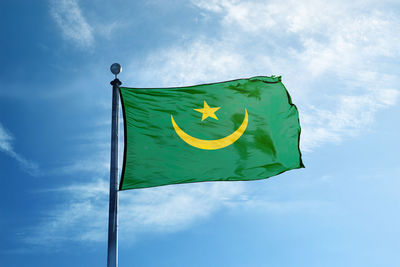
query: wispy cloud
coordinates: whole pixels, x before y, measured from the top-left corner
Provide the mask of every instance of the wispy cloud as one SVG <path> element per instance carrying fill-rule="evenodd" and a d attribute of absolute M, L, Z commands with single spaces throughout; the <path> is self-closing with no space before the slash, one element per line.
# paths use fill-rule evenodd
<path fill-rule="evenodd" d="M 51 3 L 51 7 L 50 11 L 52 16 L 57 24 L 60 28 L 65 39 L 69 40 L 73 42 L 77 45 L 81 47 L 89 47 L 93 45 L 94 41 L 93 31 L 91 27 L 84 16 L 80 7 L 77 0 L 52 0 Z"/>
<path fill-rule="evenodd" d="M 227 205 L 237 196 L 243 192 L 242 183 L 205 183 L 201 184 L 179 185 L 123 192 L 120 193 L 120 218 L 119 222 L 120 230 L 120 237 L 123 241 L 133 241 L 138 233 L 154 231 L 165 232 L 173 232 L 188 227 L 199 219 L 206 218 L 216 211 Z M 34 245 L 54 246 L 67 241 L 106 241 L 108 210 L 108 182 L 100 179 L 90 183 L 78 184 L 53 190 L 47 190 L 46 193 L 55 193 L 64 195 L 68 200 L 66 204 L 62 204 L 47 214 L 46 218 L 43 223 L 32 229 L 32 233 L 24 241 Z M 128 240 L 124 238 L 129 235 Z"/>
<path fill-rule="evenodd" d="M 234 77 L 244 72 L 249 72 L 249 67 L 243 55 L 234 50 L 228 43 L 201 39 L 195 41 L 188 46 L 179 47 L 174 47 L 155 52 L 147 58 L 147 64 L 148 68 L 143 69 L 137 77 L 133 78 L 128 76 L 128 80 L 131 79 L 136 81 L 141 80 L 145 82 L 147 87 L 152 86 L 173 86 L 188 85 L 192 83 L 221 79 L 221 77 Z M 156 80 L 149 69 L 154 67 L 158 75 Z"/>
<path fill-rule="evenodd" d="M 395 105 L 399 95 L 398 61 L 400 57 L 400 41 L 397 33 L 400 29 L 400 17 L 383 4 L 378 7 L 369 1 L 287 1 L 283 3 L 279 1 L 238 1 L 224 0 L 204 1 L 192 1 L 196 6 L 220 19 L 220 34 L 212 36 L 200 36 L 190 42 L 178 43 L 172 47 L 160 50 L 149 56 L 144 68 L 129 80 L 141 81 L 144 86 L 172 86 L 233 79 L 234 78 L 259 75 L 283 75 L 283 79 L 300 111 L 303 130 L 302 145 L 303 150 L 311 150 L 327 142 L 338 142 L 347 136 L 353 136 L 372 123 L 375 115 L 379 110 Z"/>
<path fill-rule="evenodd" d="M 24 238 L 25 242 L 33 245 L 37 245 L 53 247 L 62 246 L 63 242 L 74 241 L 87 241 L 102 240 L 105 238 L 107 217 L 107 190 L 108 186 L 104 180 L 98 180 L 95 182 L 77 185 L 73 185 L 56 189 L 44 191 L 45 194 L 54 193 L 66 196 L 66 201 L 55 208 L 55 209 L 45 214 L 45 218 L 42 223 L 27 230 L 31 233 Z"/>
<path fill-rule="evenodd" d="M 0 124 L 0 151 L 1 151 L 7 154 L 11 157 L 18 161 L 18 162 L 22 167 L 25 171 L 34 176 L 39 175 L 39 168 L 37 164 L 29 160 L 28 160 L 21 155 L 15 152 L 15 151 L 12 144 L 14 140 L 13 136 Z"/>
<path fill-rule="evenodd" d="M 0 148 L 4 151 L 12 151 L 12 147 L 11 143 L 13 139 L 10 134 L 6 131 L 4 127 L 0 124 Z"/>
<path fill-rule="evenodd" d="M 354 136 L 374 122 L 374 115 L 379 110 L 391 106 L 396 102 L 399 95 L 399 91 L 388 89 L 383 89 L 380 91 L 374 91 L 366 93 L 362 95 L 340 95 L 335 99 L 336 107 L 334 110 L 329 110 L 310 106 L 302 116 L 303 128 L 303 146 L 307 151 L 324 143 L 333 142 L 337 142 L 341 140 L 343 136 Z"/>

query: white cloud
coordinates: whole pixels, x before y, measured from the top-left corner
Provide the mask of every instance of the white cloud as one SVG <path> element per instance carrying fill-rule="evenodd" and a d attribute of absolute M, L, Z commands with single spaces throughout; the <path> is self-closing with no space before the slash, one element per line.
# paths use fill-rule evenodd
<path fill-rule="evenodd" d="M 152 231 L 156 230 L 165 232 L 174 231 L 184 228 L 193 223 L 199 219 L 205 218 L 217 210 L 228 204 L 234 198 L 241 194 L 243 190 L 243 183 L 200 183 L 198 184 L 189 184 L 174 186 L 175 185 L 130 192 L 128 191 L 121 196 L 121 224 L 125 230 L 134 222 L 135 226 L 139 228 L 139 231 L 143 229 Z M 138 196 L 131 195 L 133 193 Z"/>
<path fill-rule="evenodd" d="M 69 165 L 59 168 L 54 172 L 65 174 L 85 173 L 102 174 L 109 170 L 109 165 L 106 160 L 105 157 L 94 157 L 96 158 L 88 159 L 82 159 L 78 161 L 74 162 Z M 103 154 L 105 154 L 109 151 L 104 151 Z"/>
<path fill-rule="evenodd" d="M 221 76 L 228 77 L 234 77 L 244 65 L 245 61 L 242 55 L 235 53 L 225 44 L 222 46 L 219 42 L 214 43 L 212 42 L 208 43 L 204 41 L 196 41 L 187 47 L 175 47 L 163 50 L 149 56 L 147 60 L 147 66 L 156 68 L 157 77 L 154 86 L 171 86 L 188 85 L 194 82 L 198 82 L 207 80 L 218 80 Z M 139 73 L 138 78 L 128 77 L 128 79 L 137 80 L 137 78 L 142 80 L 151 81 L 154 76 L 148 69 Z"/>
<path fill-rule="evenodd" d="M 62 31 L 63 36 L 68 40 L 72 41 L 79 46 L 84 47 L 88 47 L 93 45 L 94 39 L 92 27 L 89 24 L 86 19 L 83 15 L 80 7 L 77 0 L 53 0 L 51 3 L 51 7 L 50 11 L 52 16 Z"/>
<path fill-rule="evenodd" d="M 310 150 L 326 142 L 338 142 L 347 136 L 353 136 L 373 123 L 375 112 L 396 104 L 399 94 L 398 85 L 400 81 L 397 74 L 399 68 L 396 63 L 400 58 L 400 38 L 397 34 L 400 30 L 400 17 L 382 4 L 379 8 L 372 2 L 364 1 L 268 1 L 247 1 L 221 0 L 207 1 L 197 0 L 192 2 L 203 11 L 209 12 L 221 20 L 220 35 L 198 37 L 189 42 L 181 43 L 169 48 L 160 50 L 149 56 L 137 76 L 129 78 L 144 86 L 165 86 L 186 85 L 260 75 L 283 75 L 283 80 L 300 110 L 301 121 L 303 129 L 302 146 L 304 150 Z"/>
<path fill-rule="evenodd" d="M 11 143 L 13 139 L 10 134 L 6 131 L 4 127 L 0 124 L 0 149 L 2 149 L 4 151 L 12 151 L 12 147 Z"/>
<path fill-rule="evenodd" d="M 27 237 L 24 237 L 26 242 L 35 245 L 40 245 L 52 247 L 59 245 L 67 241 L 99 241 L 104 239 L 106 233 L 107 211 L 108 207 L 107 202 L 108 198 L 107 191 L 108 187 L 105 181 L 101 180 L 97 180 L 96 182 L 79 185 L 73 185 L 66 187 L 53 190 L 48 190 L 43 193 L 49 194 L 53 192 L 58 194 L 67 195 L 67 201 L 61 204 L 51 211 L 45 214 L 45 218 L 42 223 L 28 230 L 31 232 Z"/>
<path fill-rule="evenodd" d="M 200 8 L 219 14 L 221 17 L 221 22 L 226 26 L 238 29 L 238 27 L 248 32 L 255 32 L 268 30 L 277 33 L 285 33 L 306 31 L 307 32 L 314 32 L 322 28 L 321 22 L 332 24 L 336 22 L 332 19 L 332 15 L 340 15 L 343 9 L 339 1 L 331 1 L 328 5 L 322 1 L 279 1 L 275 0 L 271 1 L 247 1 L 225 0 L 215 0 L 211 1 L 203 0 L 194 0 L 193 3 Z M 331 16 L 327 15 L 328 12 Z"/>
<path fill-rule="evenodd" d="M 0 124 L 0 151 L 2 151 L 10 156 L 16 160 L 21 165 L 24 170 L 30 174 L 35 176 L 39 174 L 39 168 L 37 164 L 24 158 L 23 156 L 15 152 L 13 148 L 12 143 L 14 139 L 12 135 Z"/>
<path fill-rule="evenodd" d="M 183 229 L 194 223 L 199 219 L 205 218 L 222 207 L 227 206 L 233 198 L 241 194 L 243 190 L 242 183 L 204 183 L 200 184 L 180 185 L 167 186 L 142 190 L 133 190 L 120 192 L 119 220 L 120 240 L 132 241 L 138 233 L 149 231 L 171 232 Z M 108 194 L 109 186 L 107 181 L 99 179 L 91 183 L 75 185 L 54 190 L 47 190 L 46 193 L 52 193 L 63 194 L 68 200 L 67 204 L 62 204 L 47 214 L 42 224 L 35 227 L 25 241 L 34 245 L 54 246 L 66 241 L 103 241 L 107 239 L 108 206 Z"/>
<path fill-rule="evenodd" d="M 302 142 L 303 148 L 307 151 L 324 143 L 337 142 L 341 140 L 342 136 L 354 136 L 374 122 L 374 114 L 379 110 L 394 104 L 399 95 L 399 91 L 388 89 L 383 89 L 379 91 L 368 92 L 363 95 L 339 95 L 337 101 L 337 107 L 332 111 L 324 109 L 319 109 L 311 106 L 305 112 L 302 117 L 302 121 L 304 126 L 302 132 Z"/>

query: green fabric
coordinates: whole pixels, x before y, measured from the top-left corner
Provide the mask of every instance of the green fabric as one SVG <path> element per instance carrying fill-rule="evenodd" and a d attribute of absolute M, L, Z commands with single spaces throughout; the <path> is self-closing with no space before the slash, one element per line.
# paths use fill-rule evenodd
<path fill-rule="evenodd" d="M 219 83 L 173 88 L 120 88 L 125 126 L 125 150 L 120 190 L 151 187 L 172 184 L 211 181 L 228 181 L 264 179 L 289 170 L 303 167 L 299 145 L 300 128 L 297 108 L 292 103 L 289 95 L 279 77 L 259 77 L 241 79 Z M 216 149 L 209 148 L 204 149 L 193 146 L 180 137 L 173 125 L 173 121 L 186 134 L 198 139 L 207 140 L 221 139 L 238 130 L 235 141 L 230 145 Z M 212 145 L 221 146 L 222 141 L 198 141 Z M 207 104 L 212 110 L 208 117 L 203 114 Z M 235 138 L 227 137 L 225 141 L 230 142 Z"/>

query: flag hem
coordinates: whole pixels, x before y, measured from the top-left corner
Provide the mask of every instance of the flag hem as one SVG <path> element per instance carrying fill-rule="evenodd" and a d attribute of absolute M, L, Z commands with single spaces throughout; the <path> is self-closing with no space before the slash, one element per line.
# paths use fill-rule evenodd
<path fill-rule="evenodd" d="M 242 78 L 224 81 L 219 82 L 205 83 L 187 86 L 181 86 L 161 87 L 150 87 L 146 88 L 142 87 L 122 87 L 120 88 L 135 89 L 179 89 L 188 88 L 206 85 L 211 85 L 224 83 L 238 81 L 243 80 L 256 81 L 258 80 L 267 83 L 277 83 L 281 82 L 281 77 L 283 76 L 277 76 L 271 75 L 273 76 L 256 76 L 249 78 Z"/>
<path fill-rule="evenodd" d="M 299 157 L 300 167 L 298 168 L 305 168 L 305 166 L 303 163 L 302 158 L 302 154 L 300 148 L 300 143 L 301 129 L 300 118 L 300 114 L 297 107 L 292 101 L 291 97 L 288 91 L 283 83 L 281 83 L 283 87 L 284 88 L 288 98 L 288 103 L 296 109 L 297 113 L 298 123 L 299 127 L 298 138 L 298 147 Z"/>
<path fill-rule="evenodd" d="M 233 182 L 238 181 L 245 182 L 243 181 L 249 182 L 254 181 L 265 180 L 281 174 L 292 170 L 304 168 L 304 165 L 300 162 L 299 166 L 278 172 L 278 173 L 266 177 L 256 178 L 247 179 L 221 180 L 216 180 L 198 181 L 178 182 L 171 182 L 164 184 L 155 185 L 151 186 L 136 187 L 132 187 L 121 189 L 119 190 L 122 191 L 135 189 L 139 189 L 152 188 L 157 187 L 170 185 L 187 184 L 201 183 L 210 182 Z"/>
<path fill-rule="evenodd" d="M 119 93 L 122 109 L 123 118 L 124 132 L 124 150 L 123 163 L 121 173 L 121 177 L 119 185 L 119 191 L 123 190 L 122 187 L 123 182 L 124 178 L 126 164 L 127 144 L 126 145 L 127 139 L 127 130 L 126 123 L 125 106 L 123 100 L 123 98 L 121 92 L 121 88 L 119 88 Z"/>

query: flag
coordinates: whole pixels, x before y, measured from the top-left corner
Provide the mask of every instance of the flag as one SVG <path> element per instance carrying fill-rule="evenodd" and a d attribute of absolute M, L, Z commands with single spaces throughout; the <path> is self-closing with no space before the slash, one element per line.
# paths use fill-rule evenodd
<path fill-rule="evenodd" d="M 299 146 L 300 128 L 298 111 L 281 81 L 281 77 L 270 77 L 260 76 L 247 79 L 241 79 L 224 82 L 172 88 L 120 88 L 124 120 L 124 131 L 125 145 L 120 190 L 143 188 L 172 184 L 212 181 L 231 181 L 264 179 L 289 170 L 303 167 Z"/>

